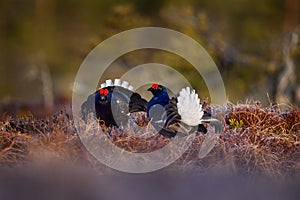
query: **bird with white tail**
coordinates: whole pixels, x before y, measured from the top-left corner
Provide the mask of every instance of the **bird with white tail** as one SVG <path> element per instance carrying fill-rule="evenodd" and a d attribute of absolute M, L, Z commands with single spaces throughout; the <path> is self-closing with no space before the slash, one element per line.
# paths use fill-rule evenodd
<path fill-rule="evenodd" d="M 204 110 L 203 109 L 197 94 L 194 89 L 192 89 L 189 87 L 184 88 L 174 97 L 170 99 L 166 105 L 165 101 L 169 98 L 167 91 L 165 87 L 156 83 L 155 82 L 148 90 L 152 92 L 153 96 L 149 102 L 147 108 L 148 117 L 152 118 L 151 124 L 158 130 L 158 132 L 162 135 L 166 137 L 182 136 L 186 136 L 197 131 L 205 133 L 208 131 L 203 124 L 208 123 L 215 127 L 215 133 L 221 133 L 223 125 L 221 121 L 217 119 L 212 117 L 211 114 Z M 150 101 L 151 103 L 150 107 L 149 105 Z"/>

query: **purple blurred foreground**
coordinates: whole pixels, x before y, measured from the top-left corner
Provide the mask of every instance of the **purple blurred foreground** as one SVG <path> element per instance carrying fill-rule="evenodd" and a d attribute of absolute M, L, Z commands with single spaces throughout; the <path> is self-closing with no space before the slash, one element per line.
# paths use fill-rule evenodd
<path fill-rule="evenodd" d="M 42 200 L 54 200 L 63 199 L 80 200 L 107 199 L 111 200 L 120 199 L 124 200 L 135 199 L 151 200 L 158 199 L 170 199 L 174 200 L 181 199 L 221 199 L 225 200 L 242 199 L 255 199 L 272 200 L 283 199 L 287 200 L 291 199 L 300 200 L 299 180 L 285 181 L 274 180 L 245 178 L 240 176 L 213 172 L 209 172 L 198 174 L 192 170 L 183 172 L 177 169 L 168 169 L 146 174 L 130 174 L 114 172 L 107 175 L 84 168 L 78 168 L 62 166 L 52 166 L 47 168 L 30 166 L 26 169 L 13 169 L 11 168 L 1 169 L 0 180 L 0 199 L 7 200 L 18 200 L 16 199 L 29 200 L 37 199 Z"/>

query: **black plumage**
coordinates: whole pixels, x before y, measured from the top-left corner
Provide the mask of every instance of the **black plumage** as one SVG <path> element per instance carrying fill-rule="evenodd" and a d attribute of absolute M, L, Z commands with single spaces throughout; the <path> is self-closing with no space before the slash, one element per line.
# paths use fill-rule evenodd
<path fill-rule="evenodd" d="M 87 100 L 82 104 L 81 109 L 82 118 L 86 121 L 89 113 L 93 113 L 99 119 L 104 121 L 106 126 L 114 126 L 123 127 L 127 124 L 129 117 L 130 113 L 142 111 L 146 112 L 147 101 L 140 96 L 139 94 L 134 92 L 129 89 L 118 84 L 119 85 L 112 85 L 103 87 L 96 91 L 92 94 L 88 96 Z"/>

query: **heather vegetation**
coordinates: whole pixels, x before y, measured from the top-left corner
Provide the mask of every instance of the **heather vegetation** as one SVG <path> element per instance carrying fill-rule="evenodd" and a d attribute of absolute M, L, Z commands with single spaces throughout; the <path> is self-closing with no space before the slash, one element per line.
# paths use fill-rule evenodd
<path fill-rule="evenodd" d="M 83 193 L 90 197 L 93 192 L 99 192 L 96 199 L 105 199 L 101 194 L 111 194 L 122 199 L 133 199 L 131 191 L 142 199 L 157 199 L 155 195 L 173 194 L 172 199 L 204 196 L 208 199 L 250 199 L 255 199 L 257 194 L 268 195 L 274 199 L 290 199 L 299 191 L 300 165 L 300 50 L 300 2 L 296 0 L 284 0 L 280 1 L 268 0 L 188 0 L 184 1 L 176 0 L 42 0 L 1 0 L 0 6 L 0 199 L 15 199 L 14 194 L 22 199 L 41 193 L 52 194 L 54 199 L 60 199 L 58 193 L 70 193 L 71 199 L 80 198 Z M 192 38 L 203 46 L 216 64 L 224 82 L 228 100 L 227 105 L 221 105 L 224 115 L 213 116 L 223 122 L 223 129 L 220 134 L 211 135 L 196 131 L 185 137 L 195 137 L 188 149 L 171 165 L 161 170 L 140 176 L 123 174 L 99 162 L 85 147 L 76 128 L 71 107 L 73 86 L 77 71 L 88 53 L 102 41 L 120 32 L 135 28 L 148 26 L 168 28 L 183 33 Z M 142 49 L 125 54 L 115 60 L 99 78 L 99 84 L 92 89 L 97 89 L 103 81 L 120 77 L 136 66 L 147 63 L 160 63 L 174 68 L 187 79 L 198 94 L 205 110 L 209 112 L 218 105 L 211 105 L 210 93 L 202 77 L 187 60 L 169 52 L 151 49 Z M 129 125 L 134 122 L 147 131 L 137 132 L 134 126 L 129 126 L 124 129 L 105 126 L 105 122 L 91 117 L 97 121 L 96 126 L 93 120 L 79 121 L 80 130 L 96 129 L 109 141 L 126 152 L 139 153 L 152 152 L 169 144 L 171 139 L 158 134 L 145 112 L 138 112 L 130 115 Z M 147 178 L 132 185 L 114 176 L 121 174 L 127 178 Z M 134 90 L 149 102 L 150 97 L 141 93 L 145 88 L 141 87 Z M 207 152 L 201 147 L 215 142 L 213 149 Z M 287 183 L 276 185 L 278 179 L 293 180 Z M 250 184 L 240 181 L 241 177 L 250 177 Z M 212 130 L 208 122 L 203 129 Z M 263 181 L 253 185 L 253 179 Z M 177 80 L 167 80 L 175 85 Z M 107 175 L 113 175 L 112 181 Z M 234 181 L 234 187 L 228 183 Z"/>
<path fill-rule="evenodd" d="M 300 139 L 300 110 L 295 107 L 289 109 L 283 110 L 276 106 L 272 107 L 263 108 L 257 103 L 248 103 L 250 104 L 229 105 L 226 107 L 227 113 L 224 119 L 224 131 L 220 134 L 215 147 L 208 155 L 203 158 L 199 158 L 198 154 L 204 139 L 207 135 L 199 132 L 195 132 L 196 137 L 188 149 L 172 166 L 177 168 L 188 169 L 192 166 L 196 170 L 203 171 L 221 167 L 223 171 L 250 176 L 258 176 L 278 178 L 279 177 L 290 177 L 299 176 L 300 170 Z M 8 115 L 2 115 L 0 134 L 1 140 L 1 166 L 25 166 L 32 162 L 44 162 L 49 163 L 53 162 L 72 163 L 81 166 L 91 167 L 95 170 L 103 169 L 103 166 L 95 158 L 90 155 L 82 144 L 78 134 L 74 126 L 72 118 L 64 110 L 58 113 L 44 119 L 37 119 L 33 117 L 14 118 Z M 138 125 L 147 127 L 147 129 L 152 136 L 144 138 L 136 137 L 131 133 L 136 130 L 130 129 L 123 130 L 116 128 L 108 128 L 99 120 L 99 127 L 110 141 L 119 147 L 130 152 L 150 152 L 161 148 L 169 143 L 170 139 L 163 137 L 155 132 L 144 113 L 137 113 L 131 117 Z M 82 126 L 89 129 L 89 124 L 86 125 L 82 120 Z"/>

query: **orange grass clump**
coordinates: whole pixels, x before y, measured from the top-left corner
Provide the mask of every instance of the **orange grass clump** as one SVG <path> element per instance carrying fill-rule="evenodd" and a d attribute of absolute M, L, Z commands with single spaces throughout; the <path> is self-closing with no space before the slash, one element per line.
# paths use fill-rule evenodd
<path fill-rule="evenodd" d="M 294 107 L 284 111 L 282 111 L 278 106 L 263 108 L 257 103 L 253 104 L 249 104 L 232 106 L 228 109 L 227 120 L 228 125 L 226 126 L 224 134 L 221 135 L 221 140 L 220 140 L 227 149 L 232 154 L 231 159 L 235 161 L 238 165 L 243 165 L 247 173 L 255 172 L 255 173 L 271 175 L 281 175 L 287 173 L 295 174 L 296 172 L 299 176 L 300 150 L 299 146 L 300 138 L 300 113 L 299 109 Z M 241 126 L 237 128 L 233 128 L 230 124 L 230 119 L 236 121 L 242 122 Z"/>

